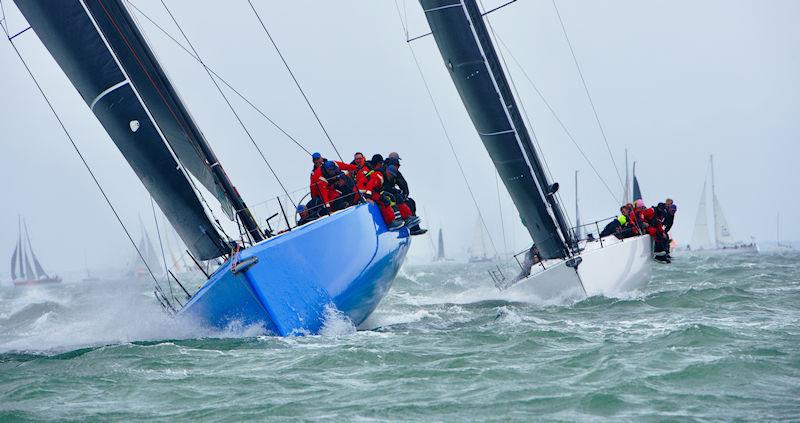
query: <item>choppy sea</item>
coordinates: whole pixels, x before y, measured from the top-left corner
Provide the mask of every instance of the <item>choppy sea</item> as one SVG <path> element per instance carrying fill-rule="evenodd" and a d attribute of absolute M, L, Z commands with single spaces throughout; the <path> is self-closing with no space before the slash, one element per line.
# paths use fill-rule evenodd
<path fill-rule="evenodd" d="M 622 298 L 595 297 L 571 304 L 542 304 L 530 298 L 507 298 L 495 290 L 486 271 L 492 264 L 456 264 L 406 266 L 375 314 L 358 329 L 333 313 L 320 336 L 285 338 L 263 336 L 258 328 L 234 328 L 225 332 L 210 332 L 171 319 L 161 312 L 147 284 L 131 281 L 66 282 L 59 285 L 28 288 L 0 286 L 0 421 L 513 421 L 800 421 L 800 252 L 702 256 L 678 255 L 673 265 L 657 265 L 648 290 Z"/>

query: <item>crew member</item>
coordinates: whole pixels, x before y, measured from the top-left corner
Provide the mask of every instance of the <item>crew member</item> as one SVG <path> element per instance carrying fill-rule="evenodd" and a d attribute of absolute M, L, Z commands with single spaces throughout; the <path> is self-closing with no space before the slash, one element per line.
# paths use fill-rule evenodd
<path fill-rule="evenodd" d="M 297 222 L 297 226 L 300 226 L 305 224 L 313 220 L 314 219 L 310 217 L 310 214 L 306 206 L 302 204 L 301 204 L 297 206 L 297 211 L 299 218 Z"/>
<path fill-rule="evenodd" d="M 383 172 L 383 157 L 377 154 L 372 157 L 371 163 L 372 169 L 357 183 L 357 187 L 363 198 L 378 205 L 383 218 L 389 230 L 398 230 L 405 225 L 404 219 L 391 193 L 383 192 L 383 188 L 385 180 L 385 176 Z"/>
<path fill-rule="evenodd" d="M 385 167 L 384 178 L 383 193 L 390 193 L 394 198 L 397 205 L 398 209 L 403 217 L 406 225 L 409 229 L 411 235 L 421 235 L 428 231 L 419 227 L 420 218 L 414 214 L 413 210 L 407 201 L 408 199 L 403 193 L 395 188 L 399 171 L 394 164 Z"/>
<path fill-rule="evenodd" d="M 312 200 L 309 204 L 313 203 L 311 213 L 319 215 L 326 214 L 330 211 L 332 198 L 330 198 L 332 191 L 328 183 L 327 178 L 337 175 L 336 169 L 341 170 L 354 171 L 356 167 L 350 164 L 338 161 L 330 161 L 322 157 L 320 153 L 313 153 L 312 158 L 314 166 L 310 179 L 310 189 Z M 333 164 L 333 168 L 329 167 L 325 171 L 328 176 L 323 175 L 323 166 L 329 162 Z"/>

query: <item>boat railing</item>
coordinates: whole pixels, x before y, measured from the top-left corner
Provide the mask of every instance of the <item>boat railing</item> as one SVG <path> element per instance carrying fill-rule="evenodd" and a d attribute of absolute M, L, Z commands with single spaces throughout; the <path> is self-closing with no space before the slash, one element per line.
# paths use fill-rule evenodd
<path fill-rule="evenodd" d="M 303 187 L 282 195 L 276 196 L 248 206 L 248 208 L 262 229 L 266 238 L 270 238 L 290 231 L 301 225 L 328 215 L 334 212 L 323 204 L 310 204 L 309 200 L 310 194 L 308 187 Z M 337 199 L 338 203 L 345 201 L 349 203 L 348 207 L 364 202 L 354 191 L 342 195 Z M 253 244 L 242 227 L 240 227 L 239 240 L 245 246 Z M 301 204 L 310 217 L 303 222 L 298 208 Z"/>
<path fill-rule="evenodd" d="M 176 259 L 166 259 L 169 265 L 161 269 L 152 269 L 156 280 L 155 288 L 157 297 L 164 308 L 173 313 L 181 309 L 206 282 L 218 267 L 224 263 L 223 259 L 204 261 L 198 260 L 188 250 Z M 306 205 L 310 193 L 306 187 L 247 206 L 267 239 L 289 232 L 300 226 L 300 215 L 296 206 L 300 204 Z M 255 243 L 237 220 L 239 231 L 238 237 L 228 258 L 235 258 L 238 249 L 243 249 Z M 306 209 L 312 218 L 303 223 L 306 223 L 326 216 L 334 212 L 320 204 Z M 351 206 L 365 201 L 353 192 L 342 195 L 341 199 L 349 202 Z"/>
<path fill-rule="evenodd" d="M 571 247 L 571 254 L 576 255 L 585 249 L 588 243 L 598 243 L 599 247 L 602 248 L 624 242 L 626 237 L 608 236 L 604 238 L 600 237 L 603 228 L 609 223 L 617 218 L 617 216 L 612 216 L 570 228 L 574 241 Z M 525 267 L 526 255 L 535 245 L 535 243 L 529 247 L 513 255 L 516 262 L 522 271 L 528 271 Z M 545 260 L 537 259 L 533 264 L 542 271 L 548 268 Z M 545 241 L 556 236 L 555 234 L 544 240 Z M 575 234 L 583 234 L 580 238 Z M 592 230 L 596 232 L 589 232 Z"/>

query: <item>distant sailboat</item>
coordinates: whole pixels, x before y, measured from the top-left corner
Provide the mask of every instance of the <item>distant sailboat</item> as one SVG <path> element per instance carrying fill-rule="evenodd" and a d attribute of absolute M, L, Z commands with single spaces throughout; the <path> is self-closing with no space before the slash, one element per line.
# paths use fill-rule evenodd
<path fill-rule="evenodd" d="M 438 245 L 436 249 L 436 253 L 433 261 L 436 262 L 447 261 L 444 248 L 443 233 L 442 229 L 440 227 L 438 234 Z"/>
<path fill-rule="evenodd" d="M 780 231 L 780 213 L 777 213 L 776 220 L 776 237 L 777 249 L 783 251 L 790 251 L 795 249 L 792 245 L 783 243 L 781 242 Z"/>
<path fill-rule="evenodd" d="M 11 275 L 14 286 L 31 285 L 35 285 L 61 282 L 61 278 L 57 276 L 50 276 L 45 272 L 32 248 L 28 231 L 27 224 L 21 221 L 18 225 L 18 240 L 11 259 Z M 24 238 L 23 235 L 23 226 L 24 228 Z M 31 264 L 32 260 L 33 266 Z"/>
<path fill-rule="evenodd" d="M 575 242 L 573 232 L 556 195 L 559 185 L 550 181 L 522 114 L 481 10 L 475 0 L 446 1 L 440 0 L 420 0 L 423 9 L 447 71 L 453 82 L 478 134 L 511 198 L 533 243 L 528 254 L 538 260 L 526 260 L 520 276 L 509 284 L 495 282 L 498 288 L 525 292 L 542 299 L 578 297 L 624 292 L 645 288 L 649 281 L 652 265 L 652 239 L 648 235 L 621 240 L 611 237 L 593 242 Z"/>
<path fill-rule="evenodd" d="M 140 279 L 146 279 L 150 277 L 150 272 L 159 275 L 163 273 L 163 267 L 149 235 L 140 218 L 139 222 L 141 230 L 141 234 L 140 239 L 137 245 L 138 252 L 134 252 L 130 262 L 127 274 L 129 278 Z"/>
<path fill-rule="evenodd" d="M 759 250 L 757 245 L 754 241 L 748 242 L 736 241 L 732 235 L 720 203 L 716 194 L 713 155 L 710 158 L 709 165 L 711 176 L 711 187 L 712 209 L 714 220 L 714 241 L 712 244 L 708 239 L 708 233 L 706 213 L 706 182 L 704 182 L 696 220 L 692 242 L 689 246 L 691 250 L 745 251 L 758 252 Z"/>
<path fill-rule="evenodd" d="M 468 256 L 468 262 L 473 263 L 489 262 L 493 259 L 487 254 L 486 245 L 486 234 L 480 219 L 478 218 L 475 224 L 475 229 L 471 244 L 467 250 Z"/>

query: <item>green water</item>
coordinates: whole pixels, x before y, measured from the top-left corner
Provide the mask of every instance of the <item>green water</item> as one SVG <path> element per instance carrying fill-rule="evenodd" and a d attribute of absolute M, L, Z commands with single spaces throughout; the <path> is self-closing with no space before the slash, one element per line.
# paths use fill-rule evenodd
<path fill-rule="evenodd" d="M 0 287 L 0 420 L 163 421 L 311 421 L 520 421 L 543 420 L 580 421 L 663 421 L 800 420 L 800 254 L 765 254 L 678 258 L 672 266 L 658 265 L 648 291 L 622 299 L 595 297 L 573 304 L 538 304 L 525 298 L 505 298 L 493 289 L 484 265 L 453 264 L 405 267 L 378 311 L 357 331 L 346 320 L 331 318 L 320 337 L 280 338 L 260 336 L 257 328 L 239 328 L 223 333 L 209 333 L 164 317 L 143 285 L 104 282 L 25 289 L 6 286 Z"/>

